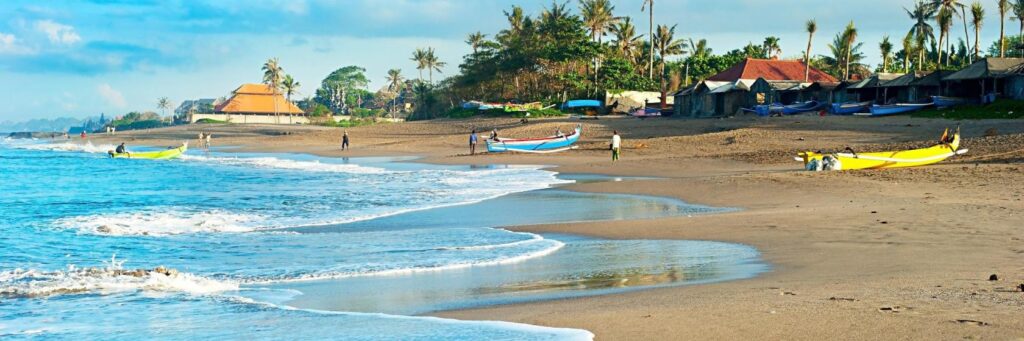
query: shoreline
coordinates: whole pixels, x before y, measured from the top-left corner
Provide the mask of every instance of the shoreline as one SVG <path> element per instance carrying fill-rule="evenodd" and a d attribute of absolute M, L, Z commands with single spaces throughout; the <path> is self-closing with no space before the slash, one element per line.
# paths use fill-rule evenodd
<path fill-rule="evenodd" d="M 538 233 L 565 233 L 613 239 L 680 239 L 734 242 L 755 246 L 772 269 L 752 279 L 597 296 L 441 312 L 429 315 L 476 320 L 497 320 L 590 330 L 600 339 L 741 338 L 876 338 L 880 335 L 909 335 L 923 339 L 986 337 L 1004 339 L 1024 336 L 1024 323 L 1018 316 L 1024 305 L 1024 294 L 1011 289 L 1023 281 L 1024 232 L 1012 227 L 1024 225 L 1020 214 L 1023 177 L 1016 142 L 1024 126 L 983 120 L 965 130 L 969 156 L 930 167 L 867 172 L 805 173 L 791 163 L 780 163 L 776 149 L 798 150 L 814 144 L 804 140 L 825 140 L 827 145 L 883 145 L 928 139 L 937 127 L 958 122 L 927 119 L 822 119 L 808 117 L 777 120 L 720 122 L 671 120 L 641 122 L 611 119 L 589 124 L 592 137 L 585 135 L 579 151 L 555 156 L 509 155 L 453 156 L 452 152 L 462 152 L 460 127 L 503 123 L 499 120 L 433 122 L 349 128 L 358 147 L 361 134 L 376 135 L 351 156 L 425 155 L 415 162 L 447 164 L 553 164 L 557 172 L 661 177 L 653 180 L 568 185 L 569 190 L 662 196 L 709 206 L 742 207 L 743 211 L 702 216 L 629 221 L 536 225 L 508 229 Z M 297 151 L 337 158 L 332 130 L 302 126 L 293 135 L 240 137 L 237 144 L 268 152 Z M 623 161 L 612 166 L 599 146 L 610 128 L 632 133 L 621 126 L 643 131 L 626 137 L 628 147 L 636 140 L 651 147 L 626 149 Z M 511 128 L 519 136 L 567 124 L 562 120 L 539 120 L 526 126 Z M 1007 131 L 1011 144 L 980 145 L 994 138 L 980 138 L 980 132 L 995 126 Z M 222 126 L 225 131 L 269 128 Z M 926 132 L 890 140 L 909 130 Z M 999 274 L 1000 281 L 988 281 L 988 274 Z M 422 135 L 436 136 L 423 142 Z"/>

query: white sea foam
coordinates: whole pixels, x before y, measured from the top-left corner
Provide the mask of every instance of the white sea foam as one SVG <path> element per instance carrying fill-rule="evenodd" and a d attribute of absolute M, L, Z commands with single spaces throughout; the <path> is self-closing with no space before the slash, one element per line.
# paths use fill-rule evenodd
<path fill-rule="evenodd" d="M 63 228 L 77 230 L 84 233 L 119 236 L 132 235 L 148 235 L 161 236 L 196 233 L 213 232 L 246 232 L 256 230 L 261 223 L 265 222 L 265 217 L 257 215 L 231 213 L 217 210 L 195 213 L 172 209 L 155 209 L 138 212 L 92 215 L 63 218 L 55 221 L 55 225 Z"/>
<path fill-rule="evenodd" d="M 0 272 L 0 297 L 46 297 L 59 295 L 89 293 L 109 294 L 113 293 L 139 291 L 187 293 L 192 294 L 209 294 L 227 291 L 238 290 L 238 283 L 216 280 L 192 274 L 165 270 L 123 270 L 119 263 L 112 262 L 113 265 L 103 268 L 77 268 L 71 265 L 64 271 L 46 271 L 15 269 Z"/>
<path fill-rule="evenodd" d="M 88 141 L 84 143 L 67 142 L 53 143 L 38 143 L 38 141 L 33 141 L 27 140 L 24 142 L 15 142 L 11 140 L 5 141 L 7 145 L 18 149 L 37 150 L 74 152 L 97 153 L 106 153 L 117 148 L 112 144 L 101 144 L 95 145 L 91 142 Z"/>
<path fill-rule="evenodd" d="M 204 162 L 209 162 L 227 165 L 238 166 L 245 166 L 261 168 L 292 170 L 299 170 L 313 172 L 325 172 L 359 174 L 377 174 L 390 173 L 386 170 L 381 168 L 363 166 L 352 164 L 345 164 L 323 163 L 316 160 L 308 161 L 284 159 L 273 157 L 214 157 L 190 155 L 183 155 L 181 159 L 186 160 Z"/>

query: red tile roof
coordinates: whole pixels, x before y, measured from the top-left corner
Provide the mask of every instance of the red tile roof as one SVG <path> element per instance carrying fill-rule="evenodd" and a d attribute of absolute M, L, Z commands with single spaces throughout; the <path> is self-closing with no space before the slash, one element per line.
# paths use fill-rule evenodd
<path fill-rule="evenodd" d="M 246 114 L 303 114 L 302 110 L 294 104 L 290 102 L 279 92 L 275 93 L 269 86 L 262 84 L 244 84 L 234 91 L 234 95 L 229 99 L 215 108 L 215 112 Z"/>
<path fill-rule="evenodd" d="M 707 79 L 711 81 L 725 81 L 732 82 L 741 79 L 752 79 L 763 78 L 768 81 L 804 81 L 805 69 L 805 63 L 800 60 L 769 60 L 748 58 L 743 61 L 733 66 L 726 70 Z M 813 67 L 810 68 L 809 82 L 838 82 L 838 80 L 830 75 Z"/>

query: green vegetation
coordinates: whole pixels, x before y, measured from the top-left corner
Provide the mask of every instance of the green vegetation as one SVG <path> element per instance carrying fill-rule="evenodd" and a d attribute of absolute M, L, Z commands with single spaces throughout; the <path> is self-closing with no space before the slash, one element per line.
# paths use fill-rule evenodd
<path fill-rule="evenodd" d="M 115 127 L 120 131 L 157 128 L 170 125 L 154 112 L 146 112 L 142 113 L 136 112 L 131 112 L 118 119 L 113 121 L 108 125 Z"/>
<path fill-rule="evenodd" d="M 913 113 L 912 116 L 926 118 L 940 118 L 958 120 L 987 119 L 1017 119 L 1024 118 L 1024 101 L 1016 100 L 997 100 L 996 102 L 985 105 L 966 105 L 943 109 L 934 108 L 920 111 Z"/>
<path fill-rule="evenodd" d="M 354 119 L 339 121 L 337 122 L 333 120 L 326 120 L 320 123 L 317 123 L 317 125 L 331 127 L 335 127 L 346 128 L 369 125 L 385 123 L 386 122 L 376 122 L 372 119 Z"/>
<path fill-rule="evenodd" d="M 194 123 L 201 124 L 226 124 L 230 122 L 225 121 L 206 118 L 205 118 L 203 119 L 198 120 Z"/>
<path fill-rule="evenodd" d="M 528 117 L 533 118 L 566 116 L 567 114 L 554 108 L 546 109 L 532 109 L 525 112 L 508 112 L 503 109 L 480 110 L 476 109 L 465 109 L 460 107 L 456 107 L 447 111 L 440 117 L 451 118 L 468 118 L 477 116 L 486 117 L 501 117 L 499 116 L 522 118 Z"/>

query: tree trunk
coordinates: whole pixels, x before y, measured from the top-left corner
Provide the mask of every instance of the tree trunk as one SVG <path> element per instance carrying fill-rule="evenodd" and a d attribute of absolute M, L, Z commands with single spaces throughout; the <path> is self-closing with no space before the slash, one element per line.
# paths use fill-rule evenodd
<path fill-rule="evenodd" d="M 812 46 L 813 37 L 813 33 L 809 33 L 809 35 L 806 52 L 805 53 L 805 77 L 804 82 L 809 82 L 810 55 Z"/>
<path fill-rule="evenodd" d="M 975 27 L 975 39 L 974 44 L 975 42 L 974 49 L 974 58 L 976 59 L 980 59 L 980 45 L 979 43 L 980 29 L 979 27 Z"/>
<path fill-rule="evenodd" d="M 937 46 L 936 47 L 938 57 L 937 58 L 936 70 L 937 70 L 941 69 L 942 63 L 942 57 L 944 50 L 944 46 L 943 44 L 944 40 L 944 36 L 945 34 L 940 32 L 940 38 Z"/>
<path fill-rule="evenodd" d="M 852 53 L 852 44 L 847 43 L 847 52 L 845 60 L 845 66 L 844 79 L 848 80 L 850 79 L 849 75 L 850 67 L 850 60 Z"/>
<path fill-rule="evenodd" d="M 653 27 L 653 20 L 654 4 L 651 0 L 649 11 L 649 34 L 648 38 L 650 43 L 649 52 L 649 79 L 653 79 L 653 62 L 654 50 Z"/>
<path fill-rule="evenodd" d="M 965 46 L 970 46 L 970 43 L 968 27 L 966 21 L 966 8 L 962 6 L 961 11 L 964 28 L 965 38 Z M 973 59 L 971 56 L 969 52 L 968 51 L 967 56 L 968 60 L 972 63 L 973 63 Z"/>
<path fill-rule="evenodd" d="M 1002 12 L 1000 15 L 1000 33 L 999 37 L 1000 37 L 999 43 L 1000 49 L 1000 58 L 1005 58 L 1005 17 Z"/>

